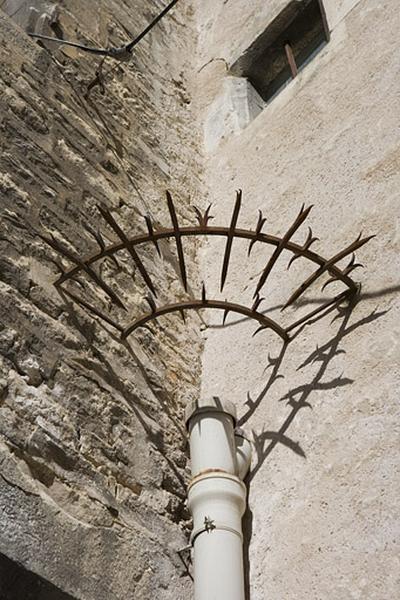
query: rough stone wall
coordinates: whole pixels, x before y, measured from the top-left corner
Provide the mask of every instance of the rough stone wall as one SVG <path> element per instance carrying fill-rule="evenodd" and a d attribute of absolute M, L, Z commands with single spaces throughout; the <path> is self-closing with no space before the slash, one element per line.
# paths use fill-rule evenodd
<path fill-rule="evenodd" d="M 263 231 L 282 235 L 297 215 L 302 203 L 314 205 L 308 222 L 320 240 L 314 247 L 328 258 L 354 240 L 361 231 L 378 236 L 356 254 L 366 268 L 353 274 L 362 284 L 361 296 L 352 311 L 335 312 L 302 330 L 284 351 L 272 333 L 265 332 L 251 339 L 255 324 L 231 315 L 222 331 L 220 316 L 208 315 L 210 325 L 204 332 L 202 394 L 218 394 L 236 402 L 242 420 L 255 439 L 256 449 L 250 481 L 250 510 L 245 518 L 247 558 L 250 564 L 250 600 L 281 600 L 365 598 L 381 600 L 399 595 L 398 544 L 398 432 L 394 424 L 398 413 L 399 360 L 398 255 L 400 242 L 398 225 L 399 155 L 399 11 L 395 0 L 339 2 L 324 0 L 332 39 L 299 75 L 246 127 L 241 126 L 238 104 L 232 99 L 229 67 L 286 5 L 286 1 L 207 1 L 199 3 L 197 13 L 200 41 L 198 86 L 207 155 L 206 176 L 215 224 L 229 224 L 236 188 L 243 188 L 244 197 L 239 226 L 255 227 L 259 208 L 267 218 Z M 290 256 L 284 254 L 261 294 L 266 299 L 259 308 L 278 320 L 294 320 L 306 308 L 317 306 L 336 291 L 314 286 L 303 302 L 283 313 L 279 312 L 290 291 L 312 271 L 305 261 L 296 261 L 289 272 L 285 270 Z M 270 253 L 257 244 L 248 260 L 247 243 L 235 242 L 224 297 L 251 306 L 253 290 Z M 210 297 L 218 294 L 224 243 L 213 240 L 202 250 L 204 274 Z M 302 242 L 308 236 L 306 226 L 294 238 Z"/>
<path fill-rule="evenodd" d="M 105 81 L 104 93 L 96 86 L 87 99 L 84 93 L 100 62 L 94 56 L 56 47 L 42 48 L 4 13 L 0 13 L 0 116 L 1 154 L 0 161 L 1 223 L 0 246 L 0 551 L 78 599 L 187 598 L 188 582 L 176 551 L 185 544 L 185 436 L 182 424 L 183 402 L 198 391 L 200 342 L 194 317 L 184 326 L 176 317 L 152 327 L 153 335 L 146 330 L 122 347 L 114 330 L 60 296 L 52 284 L 57 276 L 56 253 L 36 235 L 52 235 L 71 251 L 82 256 L 97 249 L 96 242 L 84 226 L 101 229 L 108 242 L 116 236 L 100 222 L 96 204 L 109 208 L 127 233 L 144 231 L 143 214 L 150 214 L 156 224 L 170 223 L 165 201 L 165 188 L 174 193 L 179 217 L 184 224 L 199 188 L 201 162 L 187 84 L 196 41 L 190 6 L 183 2 L 137 47 L 132 62 L 120 65 Z M 86 2 L 72 0 L 57 3 L 56 34 L 94 46 L 122 45 L 140 31 L 165 4 L 146 0 Z M 130 319 L 143 304 L 145 290 L 137 272 L 131 278 L 129 257 L 122 254 L 117 265 L 106 261 L 102 267 L 104 276 L 126 301 Z M 141 254 L 164 299 L 180 295 L 174 249 L 163 245 L 161 260 L 152 248 L 145 247 Z M 80 292 L 94 296 L 100 307 L 106 307 L 105 297 L 86 279 Z M 196 284 L 195 245 L 187 245 L 187 255 L 191 270 L 191 286 Z M 36 2 L 38 9 L 52 9 L 50 3 Z M 15 2 L 2 3 L 10 14 Z"/>

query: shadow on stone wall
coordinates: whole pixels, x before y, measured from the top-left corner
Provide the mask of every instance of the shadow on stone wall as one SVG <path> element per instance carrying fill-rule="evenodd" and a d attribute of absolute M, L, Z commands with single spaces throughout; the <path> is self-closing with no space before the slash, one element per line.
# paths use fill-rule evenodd
<path fill-rule="evenodd" d="M 253 431 L 253 439 L 257 458 L 256 463 L 247 477 L 245 482 L 249 493 L 251 484 L 267 459 L 278 444 L 283 444 L 301 457 L 306 458 L 306 454 L 298 442 L 291 439 L 286 433 L 302 408 L 312 408 L 310 397 L 315 390 L 321 391 L 334 389 L 352 384 L 353 380 L 342 375 L 328 381 L 322 381 L 332 359 L 336 356 L 345 352 L 340 346 L 343 339 L 361 327 L 373 322 L 386 314 L 387 310 L 380 311 L 374 310 L 370 314 L 350 325 L 351 316 L 356 305 L 363 299 L 380 297 L 400 290 L 400 285 L 385 289 L 357 296 L 345 307 L 337 309 L 333 308 L 318 316 L 315 320 L 319 320 L 335 309 L 337 313 L 332 322 L 339 321 L 339 326 L 334 336 L 316 349 L 298 366 L 298 370 L 316 362 L 320 363 L 319 369 L 309 382 L 289 390 L 283 397 L 279 398 L 279 402 L 285 401 L 292 409 L 278 431 L 265 430 L 258 434 Z M 254 401 L 248 396 L 247 403 L 248 409 L 240 421 L 240 425 L 246 423 L 260 405 L 275 381 L 283 377 L 280 370 L 285 354 L 290 343 L 285 343 L 277 357 L 273 358 L 269 357 L 269 365 L 272 371 L 262 391 Z M 247 503 L 247 508 L 243 521 L 246 600 L 250 600 L 250 561 L 249 554 L 252 532 L 253 514 Z M 301 328 L 296 334 L 300 334 Z"/>
<path fill-rule="evenodd" d="M 50 583 L 46 581 L 17 563 L 12 561 L 4 555 L 0 554 L 0 600 L 74 600 L 73 597 L 63 592 Z"/>
<path fill-rule="evenodd" d="M 186 483 L 183 470 L 178 468 L 172 457 L 175 446 L 183 449 L 186 445 L 186 434 L 183 424 L 179 422 L 171 407 L 168 392 L 162 386 L 160 382 L 152 381 L 147 368 L 127 340 L 122 342 L 107 329 L 102 322 L 97 322 L 98 326 L 116 343 L 125 349 L 132 365 L 139 369 L 142 377 L 148 386 L 156 400 L 156 404 L 150 405 L 138 394 L 134 393 L 129 385 L 129 381 L 124 381 L 111 363 L 107 353 L 103 351 L 100 345 L 94 342 L 92 326 L 86 327 L 73 305 L 60 289 L 58 290 L 72 323 L 84 338 L 92 356 L 87 354 L 74 358 L 74 365 L 84 372 L 88 371 L 97 377 L 99 381 L 108 386 L 122 398 L 126 407 L 131 411 L 143 429 L 150 444 L 165 460 L 170 476 L 164 476 L 162 487 L 176 496 L 179 501 L 175 513 L 171 515 L 175 521 L 179 521 L 185 511 L 184 502 L 186 498 Z M 173 433 L 174 445 L 166 439 L 165 431 L 160 426 L 162 416 L 165 416 Z"/>

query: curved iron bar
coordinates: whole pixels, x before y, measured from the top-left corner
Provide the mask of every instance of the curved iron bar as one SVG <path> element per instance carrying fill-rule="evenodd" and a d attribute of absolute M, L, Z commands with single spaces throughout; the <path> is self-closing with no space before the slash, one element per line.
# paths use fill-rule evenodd
<path fill-rule="evenodd" d="M 125 339 L 136 329 L 145 325 L 150 321 L 164 315 L 174 312 L 192 309 L 196 310 L 203 309 L 217 309 L 240 314 L 256 320 L 260 323 L 262 329 L 271 329 L 281 337 L 285 341 L 289 341 L 289 337 L 286 331 L 274 321 L 261 313 L 253 310 L 243 305 L 232 303 L 231 302 L 208 299 L 203 297 L 201 300 L 193 300 L 167 305 L 146 314 L 135 321 L 122 331 L 121 335 L 121 339 Z"/>
<path fill-rule="evenodd" d="M 291 336 L 292 331 L 305 324 L 317 315 L 334 306 L 338 306 L 344 301 L 349 301 L 354 296 L 354 292 L 348 289 L 328 301 L 285 328 L 282 327 L 274 321 L 261 313 L 257 312 L 254 306 L 250 309 L 246 307 L 225 301 L 208 301 L 205 296 L 205 291 L 203 287 L 202 300 L 173 304 L 157 309 L 151 297 L 146 297 L 152 311 L 140 318 L 135 320 L 131 325 L 125 328 L 118 323 L 105 313 L 70 291 L 56 284 L 57 289 L 68 297 L 74 302 L 84 308 L 112 326 L 120 332 L 121 339 L 125 339 L 136 329 L 144 325 L 162 315 L 178 311 L 185 322 L 185 310 L 193 309 L 197 310 L 209 308 L 213 308 L 224 310 L 223 325 L 229 312 L 235 312 L 256 320 L 262 325 L 254 332 L 253 337 L 263 329 L 272 329 L 287 343 L 291 341 L 295 335 Z"/>
<path fill-rule="evenodd" d="M 83 263 L 88 266 L 99 260 L 112 256 L 117 252 L 126 249 L 126 244 L 121 241 L 113 244 L 86 258 L 81 260 L 82 265 L 77 265 L 66 271 L 59 277 L 56 283 L 60 284 L 76 275 L 80 270 L 84 270 Z M 180 237 L 201 235 L 222 236 L 229 238 L 232 233 L 230 227 L 206 226 L 189 226 L 180 228 Z M 163 239 L 176 238 L 176 233 L 175 229 L 169 228 L 164 228 L 153 232 L 152 236 L 148 233 L 128 238 L 129 246 L 132 247 L 148 242 L 155 243 Z M 277 247 L 281 244 L 282 238 L 268 234 L 260 233 L 257 234 L 251 230 L 237 228 L 233 231 L 235 237 L 263 243 Z M 285 249 L 300 257 L 302 256 L 316 264 L 320 267 L 324 268 L 328 260 L 316 253 L 294 242 L 288 241 L 286 244 Z M 334 264 L 330 264 L 326 270 L 332 275 L 339 279 L 352 290 L 356 291 L 357 287 L 356 283 L 341 269 Z M 360 239 L 359 243 L 365 241 Z"/>

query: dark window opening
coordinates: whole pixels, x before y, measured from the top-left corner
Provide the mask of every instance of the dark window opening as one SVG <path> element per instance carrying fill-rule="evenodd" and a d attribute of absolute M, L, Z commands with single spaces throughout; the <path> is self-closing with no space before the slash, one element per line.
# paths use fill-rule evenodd
<path fill-rule="evenodd" d="M 11 560 L 4 555 L 0 553 L 0 600 L 74 600 L 73 597 L 60 590 L 52 584 L 33 573 L 27 570 L 19 564 Z"/>
<path fill-rule="evenodd" d="M 288 5 L 256 40 L 231 68 L 231 74 L 246 77 L 265 102 L 269 101 L 291 80 L 296 77 L 298 73 L 317 53 L 329 40 L 329 34 L 322 0 L 293 0 Z"/>

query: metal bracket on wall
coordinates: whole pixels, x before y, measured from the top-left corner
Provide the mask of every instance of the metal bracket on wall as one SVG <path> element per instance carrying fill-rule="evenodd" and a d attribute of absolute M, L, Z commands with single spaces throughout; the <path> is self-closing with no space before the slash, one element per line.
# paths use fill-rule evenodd
<path fill-rule="evenodd" d="M 187 574 L 193 582 L 193 577 L 190 571 L 190 567 L 192 566 L 191 554 L 192 548 L 192 544 L 190 544 L 178 550 L 177 553 L 185 569 L 185 574 Z"/>

